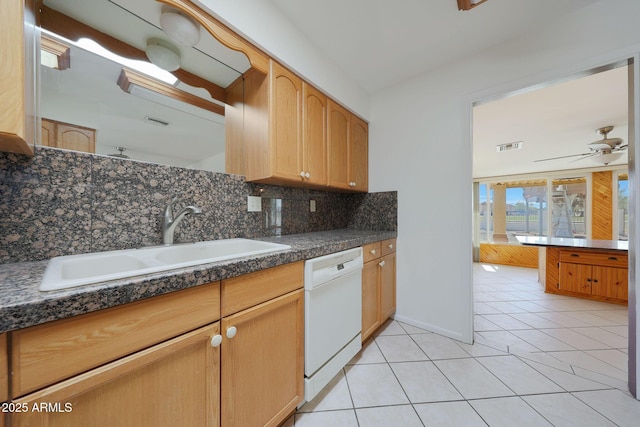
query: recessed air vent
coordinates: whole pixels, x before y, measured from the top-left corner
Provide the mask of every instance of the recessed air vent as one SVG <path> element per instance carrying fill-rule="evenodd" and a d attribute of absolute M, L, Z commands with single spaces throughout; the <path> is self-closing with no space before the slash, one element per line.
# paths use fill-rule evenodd
<path fill-rule="evenodd" d="M 145 116 L 144 121 L 157 126 L 165 127 L 169 125 L 170 123 L 159 119 L 148 116 Z"/>
<path fill-rule="evenodd" d="M 503 144 L 501 144 L 496 146 L 496 151 L 499 152 L 521 149 L 523 145 L 523 141 L 518 141 L 509 143 Z"/>

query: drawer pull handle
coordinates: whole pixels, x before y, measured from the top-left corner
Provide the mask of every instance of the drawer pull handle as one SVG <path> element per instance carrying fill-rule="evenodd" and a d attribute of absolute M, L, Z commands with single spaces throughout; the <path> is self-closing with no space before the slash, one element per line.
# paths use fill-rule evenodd
<path fill-rule="evenodd" d="M 373 249 L 369 252 L 371 252 L 371 254 L 375 255 L 376 254 L 376 250 L 374 249 Z"/>
<path fill-rule="evenodd" d="M 608 257 L 608 260 L 617 261 L 618 261 L 618 258 L 616 257 Z"/>
<path fill-rule="evenodd" d="M 574 257 L 579 257 L 579 254 L 573 253 L 569 256 Z"/>
<path fill-rule="evenodd" d="M 393 244 L 389 244 L 388 247 L 389 249 L 393 249 Z"/>
<path fill-rule="evenodd" d="M 385 261 L 381 261 L 379 264 L 380 267 L 384 267 L 385 265 Z"/>
<path fill-rule="evenodd" d="M 227 338 L 231 339 L 232 338 L 236 336 L 237 332 L 237 328 L 233 326 L 227 329 L 226 334 Z"/>
<path fill-rule="evenodd" d="M 221 335 L 220 334 L 216 334 L 218 335 L 213 336 L 211 340 L 211 346 L 213 347 L 217 347 L 221 344 L 223 339 Z"/>

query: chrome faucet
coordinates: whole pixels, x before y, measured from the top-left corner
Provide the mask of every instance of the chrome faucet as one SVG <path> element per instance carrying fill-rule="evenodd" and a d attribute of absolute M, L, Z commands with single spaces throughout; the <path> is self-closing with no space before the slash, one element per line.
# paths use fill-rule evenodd
<path fill-rule="evenodd" d="M 163 240 L 163 244 L 168 245 L 173 244 L 174 238 L 174 233 L 177 226 L 186 215 L 193 214 L 201 214 L 202 212 L 201 208 L 191 205 L 184 207 L 174 218 L 172 209 L 174 204 L 179 200 L 175 197 L 166 207 L 164 213 L 162 226 Z"/>

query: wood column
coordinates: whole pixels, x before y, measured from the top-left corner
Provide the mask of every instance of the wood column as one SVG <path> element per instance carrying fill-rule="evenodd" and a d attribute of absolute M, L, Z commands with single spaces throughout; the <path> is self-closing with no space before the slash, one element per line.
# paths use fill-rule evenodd
<path fill-rule="evenodd" d="M 613 198 L 617 193 L 613 188 L 613 175 L 612 171 L 603 171 L 592 173 L 592 208 L 591 235 L 593 239 L 602 240 L 613 240 Z"/>
<path fill-rule="evenodd" d="M 493 228 L 494 230 L 492 238 L 493 242 L 508 242 L 508 237 L 506 233 L 506 185 L 500 184 L 495 184 L 493 187 Z"/>

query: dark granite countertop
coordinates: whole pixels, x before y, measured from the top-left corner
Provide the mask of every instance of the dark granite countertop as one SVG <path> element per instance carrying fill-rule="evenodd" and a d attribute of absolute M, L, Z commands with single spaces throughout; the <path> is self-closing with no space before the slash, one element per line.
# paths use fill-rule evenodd
<path fill-rule="evenodd" d="M 0 264 L 0 333 L 103 309 L 175 291 L 288 263 L 312 258 L 378 241 L 397 237 L 397 231 L 374 231 L 344 229 L 338 230 L 298 234 L 258 239 L 290 245 L 290 250 L 260 256 L 241 258 L 106 282 L 83 286 L 60 291 L 40 292 L 38 288 L 47 265 L 47 261 Z"/>
<path fill-rule="evenodd" d="M 609 250 L 624 251 L 628 251 L 628 241 L 610 240 L 580 239 L 574 238 L 570 238 L 529 236 L 516 236 L 517 239 L 521 244 L 535 246 L 543 246 L 575 248 Z"/>

